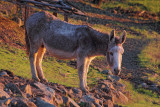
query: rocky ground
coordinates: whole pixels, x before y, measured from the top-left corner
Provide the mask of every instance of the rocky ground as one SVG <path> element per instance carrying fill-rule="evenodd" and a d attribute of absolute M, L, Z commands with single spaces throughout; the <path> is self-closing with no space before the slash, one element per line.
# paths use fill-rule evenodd
<path fill-rule="evenodd" d="M 44 83 L 36 82 L 31 80 L 25 79 L 19 76 L 14 75 L 13 72 L 6 70 L 1 70 L 0 73 L 0 106 L 5 107 L 52 107 L 59 106 L 66 107 L 64 106 L 71 107 L 80 107 L 78 106 L 85 107 L 102 107 L 100 106 L 109 107 L 119 107 L 121 106 L 116 104 L 118 103 L 123 104 L 127 103 L 130 97 L 130 93 L 125 90 L 126 87 L 120 82 L 120 78 L 112 76 L 113 75 L 108 76 L 111 78 L 104 80 L 99 80 L 98 84 L 90 89 L 89 93 L 85 94 L 78 88 L 71 87 L 67 87 L 56 83 Z"/>

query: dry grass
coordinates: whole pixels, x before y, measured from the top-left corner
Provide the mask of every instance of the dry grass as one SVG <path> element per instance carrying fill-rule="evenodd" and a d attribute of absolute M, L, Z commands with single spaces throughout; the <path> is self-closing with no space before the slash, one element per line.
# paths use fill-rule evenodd
<path fill-rule="evenodd" d="M 22 45 L 23 47 L 25 43 L 24 40 L 25 40 L 24 37 L 25 32 L 24 34 L 24 29 L 19 27 L 17 23 L 6 18 L 0 16 L 0 43 L 5 44 L 16 46 L 18 46 L 20 48 Z"/>

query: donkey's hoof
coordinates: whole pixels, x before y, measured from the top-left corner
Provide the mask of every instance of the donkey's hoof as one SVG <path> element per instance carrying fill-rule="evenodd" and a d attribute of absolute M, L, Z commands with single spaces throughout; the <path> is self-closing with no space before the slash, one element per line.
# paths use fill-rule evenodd
<path fill-rule="evenodd" d="M 38 78 L 31 77 L 33 78 L 31 79 L 37 82 L 40 82 L 40 79 Z"/>
<path fill-rule="evenodd" d="M 89 88 L 90 87 L 86 86 L 86 90 L 89 90 Z"/>
<path fill-rule="evenodd" d="M 89 90 L 82 90 L 83 94 L 84 95 L 85 95 L 89 94 Z"/>
<path fill-rule="evenodd" d="M 90 91 L 86 88 L 82 89 L 81 89 L 83 93 L 84 94 L 88 94 L 89 92 Z"/>
<path fill-rule="evenodd" d="M 49 81 L 45 78 L 39 80 L 42 82 L 47 82 Z"/>

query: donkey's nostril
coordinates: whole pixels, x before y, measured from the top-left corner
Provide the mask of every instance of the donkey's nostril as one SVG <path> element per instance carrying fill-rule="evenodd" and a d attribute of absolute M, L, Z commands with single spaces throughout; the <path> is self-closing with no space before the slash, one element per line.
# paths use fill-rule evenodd
<path fill-rule="evenodd" d="M 116 72 L 120 71 L 118 69 L 114 69 L 115 73 Z"/>

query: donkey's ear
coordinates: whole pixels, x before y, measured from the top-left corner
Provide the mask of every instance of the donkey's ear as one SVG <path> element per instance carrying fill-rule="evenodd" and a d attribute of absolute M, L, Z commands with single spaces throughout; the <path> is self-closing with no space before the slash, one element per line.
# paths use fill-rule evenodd
<path fill-rule="evenodd" d="M 126 38 L 126 31 L 124 30 L 122 35 L 120 39 L 122 44 L 125 42 Z"/>
<path fill-rule="evenodd" d="M 109 40 L 111 41 L 114 40 L 115 32 L 115 30 L 112 30 L 110 34 Z"/>

